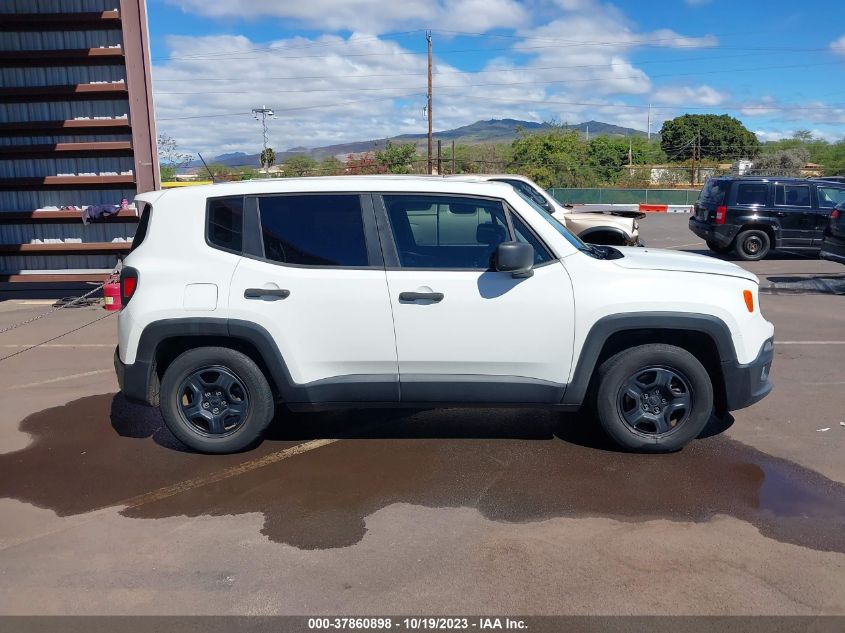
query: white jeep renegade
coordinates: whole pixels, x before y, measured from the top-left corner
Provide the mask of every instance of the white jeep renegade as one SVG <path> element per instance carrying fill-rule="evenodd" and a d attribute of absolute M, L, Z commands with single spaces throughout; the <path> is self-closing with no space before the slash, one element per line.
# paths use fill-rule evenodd
<path fill-rule="evenodd" d="M 363 176 L 252 181 L 150 192 L 135 198 L 143 213 L 121 279 L 123 304 L 115 364 L 122 391 L 128 399 L 159 406 L 167 426 L 186 445 L 200 451 L 226 454 L 258 443 L 280 403 L 290 410 L 384 406 L 545 406 L 571 412 L 590 404 L 608 436 L 629 450 L 660 452 L 676 450 L 698 436 L 711 416 L 754 404 L 772 389 L 768 377 L 773 355 L 773 327 L 759 312 L 757 278 L 736 265 L 698 255 L 639 248 L 588 246 L 508 184 L 435 179 Z"/>

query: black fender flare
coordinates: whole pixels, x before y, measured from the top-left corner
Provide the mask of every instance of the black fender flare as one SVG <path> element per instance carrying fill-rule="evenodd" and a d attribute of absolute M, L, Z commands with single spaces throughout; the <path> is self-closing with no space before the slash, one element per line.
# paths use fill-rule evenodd
<path fill-rule="evenodd" d="M 721 363 L 736 363 L 736 354 L 729 328 L 722 320 L 715 316 L 695 313 L 684 314 L 657 311 L 655 312 L 625 313 L 606 316 L 598 320 L 591 328 L 586 337 L 576 364 L 571 380 L 568 384 L 561 404 L 572 406 L 579 406 L 583 403 L 602 350 L 612 335 L 626 331 L 655 329 L 661 330 L 691 331 L 705 333 L 714 341 Z"/>
<path fill-rule="evenodd" d="M 362 402 L 372 400 L 390 402 L 398 399 L 398 376 L 383 377 L 381 381 L 373 383 L 369 377 L 360 376 L 346 376 L 300 384 L 294 381 L 282 354 L 271 334 L 263 327 L 250 321 L 222 318 L 192 317 L 160 320 L 148 324 L 141 334 L 134 363 L 124 366 L 124 394 L 129 400 L 156 405 L 158 397 L 158 379 L 155 366 L 159 346 L 169 339 L 185 337 L 221 337 L 236 342 L 240 341 L 248 343 L 257 353 L 270 375 L 266 377 L 271 381 L 282 401 L 289 403 L 340 402 Z"/>

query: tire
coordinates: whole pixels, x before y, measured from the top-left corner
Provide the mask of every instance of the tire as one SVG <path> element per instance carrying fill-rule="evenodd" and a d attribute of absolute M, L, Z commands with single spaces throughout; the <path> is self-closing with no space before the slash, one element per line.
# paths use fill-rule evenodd
<path fill-rule="evenodd" d="M 740 232 L 736 239 L 734 249 L 738 258 L 745 261 L 758 261 L 767 256 L 771 249 L 771 242 L 769 236 L 765 231 L 757 229 L 751 229 Z"/>
<path fill-rule="evenodd" d="M 274 415 L 274 398 L 266 377 L 254 361 L 241 352 L 224 347 L 201 347 L 184 352 L 169 365 L 162 377 L 159 408 L 165 423 L 171 432 L 186 446 L 203 453 L 223 454 L 241 451 L 258 443 Z"/>
<path fill-rule="evenodd" d="M 706 243 L 707 247 L 712 251 L 716 253 L 721 254 L 727 253 L 731 251 L 734 246 L 731 244 L 727 246 L 721 246 L 711 240 L 707 240 Z"/>
<path fill-rule="evenodd" d="M 608 436 L 623 449 L 636 452 L 663 453 L 677 451 L 699 435 L 709 420 L 713 407 L 713 386 L 707 370 L 693 355 L 681 348 L 664 344 L 647 344 L 623 350 L 606 361 L 599 367 L 595 406 L 600 425 Z"/>

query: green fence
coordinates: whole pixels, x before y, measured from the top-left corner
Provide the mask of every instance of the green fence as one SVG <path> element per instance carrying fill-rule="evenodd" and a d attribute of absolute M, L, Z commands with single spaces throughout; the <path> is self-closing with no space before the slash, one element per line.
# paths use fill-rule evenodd
<path fill-rule="evenodd" d="M 650 189 L 646 188 L 638 189 L 604 188 L 553 188 L 548 190 L 555 199 L 562 203 L 569 204 L 636 204 L 640 203 L 690 205 L 697 200 L 700 190 L 696 189 Z"/>

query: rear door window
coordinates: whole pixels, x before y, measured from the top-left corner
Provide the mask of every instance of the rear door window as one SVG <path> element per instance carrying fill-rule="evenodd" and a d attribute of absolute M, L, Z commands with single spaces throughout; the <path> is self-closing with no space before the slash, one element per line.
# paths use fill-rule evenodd
<path fill-rule="evenodd" d="M 767 205 L 768 183 L 740 183 L 737 188 L 736 205 Z"/>
<path fill-rule="evenodd" d="M 295 195 L 263 196 L 258 199 L 262 239 L 265 258 L 284 264 L 305 266 L 360 267 L 369 265 L 360 198 L 358 194 L 307 194 Z"/>
<path fill-rule="evenodd" d="M 810 194 L 810 189 L 809 185 L 776 185 L 775 192 L 775 204 L 781 206 L 807 207 L 811 207 Z"/>
<path fill-rule="evenodd" d="M 715 205 L 724 205 L 727 198 L 727 194 L 730 188 L 731 181 L 727 180 L 711 179 L 706 182 L 699 196 L 699 202 Z"/>

